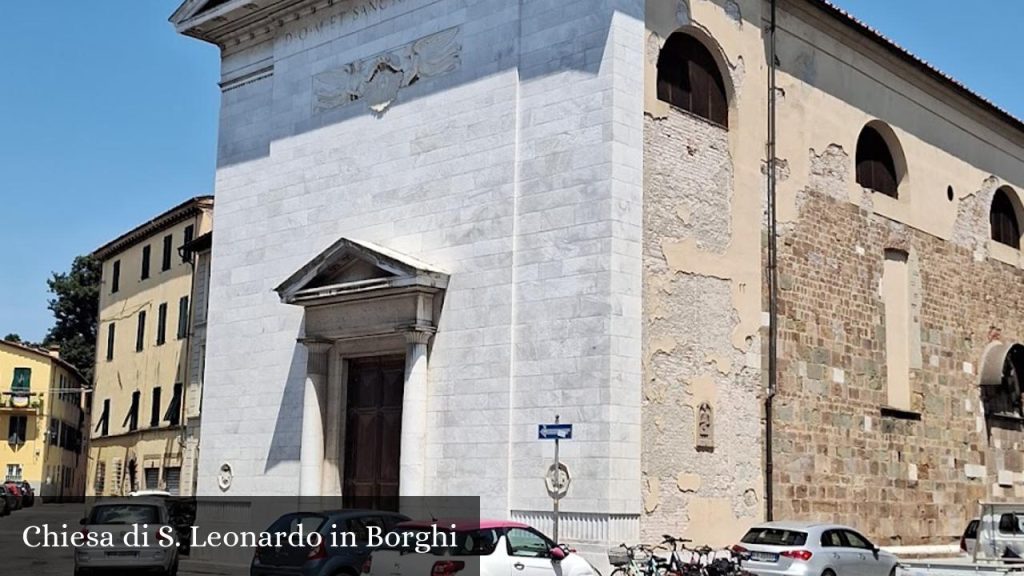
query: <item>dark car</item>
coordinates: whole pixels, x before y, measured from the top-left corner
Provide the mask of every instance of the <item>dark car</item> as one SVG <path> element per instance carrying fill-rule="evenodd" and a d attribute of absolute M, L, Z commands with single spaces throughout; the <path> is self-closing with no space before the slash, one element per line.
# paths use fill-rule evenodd
<path fill-rule="evenodd" d="M 10 515 L 15 499 L 13 495 L 8 492 L 4 486 L 0 485 L 0 516 L 6 516 Z"/>
<path fill-rule="evenodd" d="M 326 544 L 314 548 L 285 546 L 278 548 L 257 548 L 250 569 L 250 576 L 335 576 L 339 574 L 359 574 L 366 559 L 371 551 L 367 546 L 366 536 L 370 527 L 379 527 L 382 533 L 387 533 L 397 524 L 410 519 L 398 513 L 364 510 L 341 510 L 321 512 L 296 512 L 282 515 L 266 531 L 270 533 L 295 531 L 300 525 L 305 533 L 318 532 Z M 356 541 L 354 546 L 332 546 L 332 531 L 339 534 L 351 533 L 362 539 Z"/>
<path fill-rule="evenodd" d="M 30 507 L 34 506 L 34 501 L 35 495 L 34 490 L 29 482 L 25 481 L 22 481 L 17 483 L 22 492 L 22 503 L 23 507 Z"/>
<path fill-rule="evenodd" d="M 12 510 L 20 510 L 23 506 L 23 494 L 20 488 L 16 482 L 10 481 L 4 484 L 5 489 L 14 497 L 14 504 L 9 508 Z"/>

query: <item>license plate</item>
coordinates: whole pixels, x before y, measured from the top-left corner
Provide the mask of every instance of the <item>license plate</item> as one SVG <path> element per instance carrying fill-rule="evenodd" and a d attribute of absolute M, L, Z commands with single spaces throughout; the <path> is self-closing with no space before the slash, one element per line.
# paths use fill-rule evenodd
<path fill-rule="evenodd" d="M 779 555 L 774 553 L 760 552 L 750 552 L 750 559 L 754 561 L 765 562 L 777 562 L 779 558 Z"/>
<path fill-rule="evenodd" d="M 135 557 L 138 553 L 135 551 L 110 551 L 106 552 L 106 556 L 111 557 Z"/>

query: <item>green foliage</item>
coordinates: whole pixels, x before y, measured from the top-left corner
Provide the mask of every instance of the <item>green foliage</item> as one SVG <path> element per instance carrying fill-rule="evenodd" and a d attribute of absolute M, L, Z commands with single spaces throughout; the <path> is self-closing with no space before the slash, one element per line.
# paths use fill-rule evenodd
<path fill-rule="evenodd" d="M 47 284 L 54 297 L 49 300 L 48 306 L 55 318 L 55 323 L 44 338 L 43 345 L 59 345 L 62 358 L 74 366 L 85 376 L 87 384 L 92 382 L 94 366 L 98 316 L 98 299 L 101 276 L 101 263 L 89 255 L 76 257 L 69 273 L 53 273 Z"/>
<path fill-rule="evenodd" d="M 16 344 L 20 344 L 24 346 L 33 347 L 39 347 L 39 344 L 28 341 L 22 339 L 19 334 L 15 333 L 10 333 L 3 337 L 3 341 L 11 342 Z"/>

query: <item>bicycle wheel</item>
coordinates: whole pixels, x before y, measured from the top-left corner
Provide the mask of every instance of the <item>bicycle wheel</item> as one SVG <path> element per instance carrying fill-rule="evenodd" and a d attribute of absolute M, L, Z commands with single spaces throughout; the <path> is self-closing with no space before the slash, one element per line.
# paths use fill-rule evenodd
<path fill-rule="evenodd" d="M 611 572 L 610 576 L 632 576 L 629 570 L 624 567 L 619 567 Z"/>

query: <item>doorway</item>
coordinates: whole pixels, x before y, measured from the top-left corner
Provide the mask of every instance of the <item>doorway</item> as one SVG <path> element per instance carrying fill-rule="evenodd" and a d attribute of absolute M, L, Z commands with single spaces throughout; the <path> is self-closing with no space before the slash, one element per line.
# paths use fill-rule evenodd
<path fill-rule="evenodd" d="M 347 508 L 395 509 L 398 503 L 402 409 L 405 369 L 404 355 L 349 359 L 348 366 L 343 489 L 343 505 Z"/>

